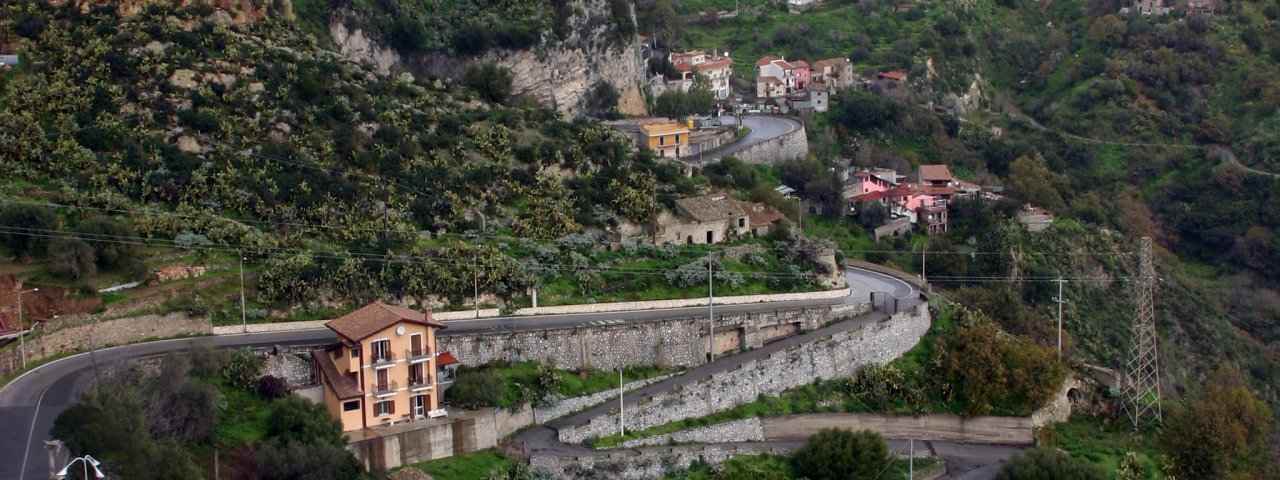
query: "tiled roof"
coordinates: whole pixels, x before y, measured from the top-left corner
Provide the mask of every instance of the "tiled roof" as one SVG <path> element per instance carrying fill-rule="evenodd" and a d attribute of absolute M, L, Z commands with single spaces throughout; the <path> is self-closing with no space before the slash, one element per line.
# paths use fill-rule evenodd
<path fill-rule="evenodd" d="M 798 60 L 794 62 L 794 66 L 798 68 L 808 68 L 809 64 L 803 60 Z"/>
<path fill-rule="evenodd" d="M 953 176 L 946 164 L 936 164 L 932 165 L 920 165 L 920 175 L 922 181 L 949 181 L 953 180 Z"/>
<path fill-rule="evenodd" d="M 458 359 L 449 351 L 445 351 L 437 353 L 437 366 L 442 367 L 446 366 L 460 363 Z"/>
<path fill-rule="evenodd" d="M 757 83 L 764 83 L 781 84 L 781 80 L 776 77 L 770 76 L 757 77 Z"/>
<path fill-rule="evenodd" d="M 340 373 L 339 369 L 335 365 L 326 348 L 320 348 L 312 351 L 312 356 L 320 370 L 322 371 L 326 386 L 332 390 L 337 398 L 344 399 L 359 397 L 361 393 L 359 389 L 349 377 Z"/>
<path fill-rule="evenodd" d="M 757 67 L 767 65 L 779 59 L 777 57 L 766 55 L 757 60 L 756 65 Z"/>
<path fill-rule="evenodd" d="M 825 59 L 816 61 L 811 65 L 815 70 L 819 69 L 823 69 L 827 67 L 836 67 L 845 65 L 850 63 L 849 59 L 841 58 L 832 58 L 830 59 Z"/>
<path fill-rule="evenodd" d="M 749 208 L 749 222 L 752 227 L 769 225 L 785 217 L 779 210 L 769 205 L 761 204 L 752 204 Z"/>
<path fill-rule="evenodd" d="M 432 326 L 445 329 L 445 325 L 430 320 L 430 313 L 423 313 L 402 307 L 387 305 L 380 302 L 374 302 L 326 323 L 327 327 L 331 329 L 349 341 L 356 342 L 385 329 L 399 322 L 403 321 Z"/>
<path fill-rule="evenodd" d="M 696 197 L 683 198 L 676 200 L 677 209 L 696 220 L 703 222 L 720 220 L 742 216 L 746 214 L 740 202 L 723 194 L 714 194 Z"/>
<path fill-rule="evenodd" d="M 778 60 L 771 62 L 785 70 L 792 69 L 796 67 L 791 63 L 784 60 Z"/>
<path fill-rule="evenodd" d="M 658 136 L 684 133 L 688 133 L 689 130 L 687 125 L 679 122 L 666 122 L 662 123 L 647 124 L 642 126 L 641 129 L 647 136 Z"/>
<path fill-rule="evenodd" d="M 682 72 L 691 71 L 693 67 L 692 65 L 686 62 L 680 62 L 674 65 L 675 70 Z"/>
<path fill-rule="evenodd" d="M 893 71 L 889 71 L 878 74 L 878 77 L 901 81 L 907 79 L 907 73 L 899 70 L 895 70 Z"/>
<path fill-rule="evenodd" d="M 732 64 L 732 60 L 727 58 L 709 61 L 708 61 L 698 65 L 699 70 L 708 70 L 726 67 Z"/>
<path fill-rule="evenodd" d="M 824 83 L 815 81 L 810 83 L 807 87 L 808 90 L 813 91 L 826 91 L 827 87 Z"/>

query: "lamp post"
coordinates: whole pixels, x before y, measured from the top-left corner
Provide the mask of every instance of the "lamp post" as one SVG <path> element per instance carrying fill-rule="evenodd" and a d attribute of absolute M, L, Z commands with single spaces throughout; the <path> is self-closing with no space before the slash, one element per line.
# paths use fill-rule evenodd
<path fill-rule="evenodd" d="M 712 363 L 715 359 L 714 338 L 714 306 L 713 283 L 713 257 L 712 252 L 708 251 L 708 255 L 707 259 L 708 265 L 708 300 L 709 314 L 708 325 L 709 329 L 708 346 L 708 361 Z"/>
<path fill-rule="evenodd" d="M 65 479 L 68 474 L 70 467 L 78 461 L 83 461 L 85 465 L 84 475 L 84 479 L 88 480 L 88 474 L 91 467 L 93 471 L 95 478 L 100 479 L 107 478 L 98 467 L 101 463 L 89 455 L 86 454 L 82 457 L 77 457 L 73 459 L 62 469 L 57 472 L 56 477 Z"/>
<path fill-rule="evenodd" d="M 18 292 L 18 316 L 19 320 L 18 331 L 19 334 L 22 366 L 24 370 L 27 366 L 27 356 L 25 348 L 25 337 L 23 317 L 23 310 L 22 295 L 26 293 L 38 292 L 40 288 L 32 288 L 34 289 Z"/>
<path fill-rule="evenodd" d="M 244 288 L 244 273 L 243 264 L 246 259 L 245 257 L 241 256 L 239 260 L 240 299 L 242 318 L 242 333 L 247 333 L 247 325 L 246 306 Z"/>

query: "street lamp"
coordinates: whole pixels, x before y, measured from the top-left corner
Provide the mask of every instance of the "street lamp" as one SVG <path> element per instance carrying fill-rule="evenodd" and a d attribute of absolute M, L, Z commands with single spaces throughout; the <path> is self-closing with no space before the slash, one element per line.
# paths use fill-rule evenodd
<path fill-rule="evenodd" d="M 57 472 L 56 476 L 60 478 L 65 478 L 67 475 L 70 467 L 78 461 L 83 461 L 86 465 L 84 473 L 84 479 L 88 480 L 89 469 L 92 468 L 96 478 L 99 479 L 107 478 L 98 467 L 101 463 L 89 455 L 85 455 L 85 456 L 72 459 L 64 468 Z"/>
<path fill-rule="evenodd" d="M 239 266 L 240 294 L 242 317 L 242 333 L 247 333 L 247 320 L 245 304 L 244 281 L 244 275 L 243 264 L 246 259 L 244 256 L 240 257 Z"/>
<path fill-rule="evenodd" d="M 19 321 L 18 330 L 20 342 L 22 365 L 24 369 L 27 367 L 27 356 L 25 348 L 25 337 L 23 317 L 23 310 L 22 295 L 26 293 L 38 292 L 40 288 L 32 288 L 34 289 L 18 292 L 18 315 Z"/>

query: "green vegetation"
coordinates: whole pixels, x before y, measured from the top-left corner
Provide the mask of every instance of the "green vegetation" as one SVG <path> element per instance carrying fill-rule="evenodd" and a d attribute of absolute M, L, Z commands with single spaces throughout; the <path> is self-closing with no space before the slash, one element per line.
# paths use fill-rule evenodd
<path fill-rule="evenodd" d="M 670 480 L 780 480 L 809 478 L 798 475 L 795 461 L 788 456 L 767 455 L 735 456 L 719 466 L 712 466 L 705 463 L 694 463 L 688 470 L 664 477 Z M 893 459 L 890 466 L 877 478 L 886 479 L 907 479 L 910 468 L 908 460 L 900 459 Z M 917 477 L 928 474 L 941 468 L 944 464 L 932 459 L 914 459 L 914 472 Z"/>
<path fill-rule="evenodd" d="M 73 456 L 91 452 L 111 474 L 131 478 L 202 478 L 216 448 L 230 452 L 219 459 L 221 469 L 239 478 L 287 479 L 300 477 L 305 471 L 309 478 L 332 479 L 361 478 L 365 473 L 357 460 L 346 450 L 340 423 L 331 417 L 324 406 L 299 397 L 282 395 L 280 389 L 246 387 L 231 379 L 252 378 L 254 386 L 274 384 L 267 376 L 259 383 L 256 362 L 245 360 L 252 355 L 244 351 L 216 352 L 207 348 L 194 348 L 184 355 L 171 354 L 152 366 L 134 362 L 101 372 L 102 377 L 79 396 L 79 401 L 57 417 L 52 434 L 65 441 Z"/>
<path fill-rule="evenodd" d="M 890 460 L 888 449 L 881 434 L 866 430 L 855 432 L 847 429 L 825 428 L 810 437 L 792 456 L 799 475 L 816 480 L 870 479 L 879 477 L 880 472 L 889 466 Z"/>
<path fill-rule="evenodd" d="M 519 463 L 490 449 L 485 449 L 461 455 L 414 464 L 405 468 L 412 468 L 420 470 L 430 475 L 437 480 L 466 480 L 492 478 L 496 474 L 505 473 Z"/>
<path fill-rule="evenodd" d="M 475 367 L 464 366 L 459 368 L 455 382 L 450 391 L 450 399 L 457 404 L 471 408 L 489 407 L 514 408 L 529 402 L 540 404 L 550 404 L 560 400 L 618 388 L 619 377 L 616 370 L 609 371 L 592 369 L 577 371 L 558 370 L 548 363 L 533 361 L 524 361 L 510 364 L 491 364 Z M 671 368 L 648 366 L 631 366 L 623 369 L 623 383 L 646 379 L 673 372 Z"/>
<path fill-rule="evenodd" d="M 1015 455 L 1002 465 L 995 478 L 999 480 L 1024 480 L 1029 479 L 1052 480 L 1103 480 L 1108 477 L 1100 468 L 1077 460 L 1059 450 L 1043 447 L 1038 447 Z"/>
<path fill-rule="evenodd" d="M 1135 432 L 1128 420 L 1078 414 L 1073 414 L 1068 422 L 1052 424 L 1037 432 L 1045 445 L 1062 449 L 1073 457 L 1096 465 L 1109 472 L 1117 472 L 1131 455 L 1134 459 L 1130 463 L 1136 462 L 1139 469 L 1148 472 L 1161 472 L 1163 454 L 1157 441 L 1157 433 L 1150 428 Z"/>

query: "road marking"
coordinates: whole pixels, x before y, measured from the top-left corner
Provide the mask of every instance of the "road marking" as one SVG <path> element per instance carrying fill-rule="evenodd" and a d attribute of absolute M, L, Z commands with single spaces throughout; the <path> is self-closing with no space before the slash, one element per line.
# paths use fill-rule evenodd
<path fill-rule="evenodd" d="M 34 427 L 37 422 L 39 413 L 39 409 L 44 397 L 51 385 L 43 389 L 38 399 L 33 414 L 29 432 L 28 439 L 18 480 L 22 480 L 24 477 L 30 450 L 31 443 L 34 435 Z"/>

